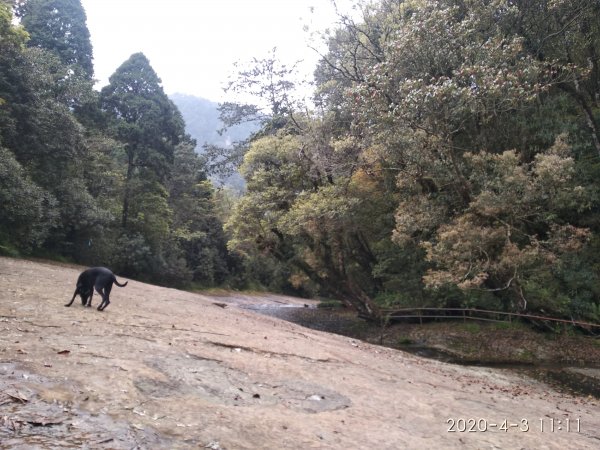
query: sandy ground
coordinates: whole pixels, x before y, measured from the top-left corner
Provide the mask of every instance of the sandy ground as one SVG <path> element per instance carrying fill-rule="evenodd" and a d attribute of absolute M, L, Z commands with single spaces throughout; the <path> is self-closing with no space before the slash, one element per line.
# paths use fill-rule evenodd
<path fill-rule="evenodd" d="M 114 287 L 110 305 L 103 313 L 75 302 L 71 309 L 63 306 L 71 297 L 80 268 L 0 258 L 0 448 L 127 448 L 296 449 L 319 448 L 328 449 L 551 448 L 600 449 L 600 405 L 594 400 L 549 391 L 547 386 L 500 369 L 460 367 L 429 360 L 331 334 L 311 330 L 224 304 L 220 299 L 129 281 L 127 288 Z M 306 302 L 282 297 L 243 297 L 240 301 L 298 303 Z"/>

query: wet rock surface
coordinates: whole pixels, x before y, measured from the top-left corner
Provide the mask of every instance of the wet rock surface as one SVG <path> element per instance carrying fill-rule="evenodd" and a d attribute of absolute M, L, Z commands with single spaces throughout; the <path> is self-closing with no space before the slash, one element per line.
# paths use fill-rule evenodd
<path fill-rule="evenodd" d="M 331 332 L 397 349 L 421 357 L 454 364 L 479 367 L 490 367 L 510 370 L 522 376 L 541 381 L 553 389 L 581 397 L 593 397 L 600 401 L 600 339 L 589 334 L 566 332 L 553 334 L 538 332 L 525 324 L 485 323 L 454 321 L 432 322 L 421 325 L 408 323 L 389 324 L 384 327 L 358 318 L 356 314 L 344 309 L 312 308 L 278 308 L 271 305 L 265 305 L 257 310 L 261 313 L 293 322 L 312 329 Z"/>
<path fill-rule="evenodd" d="M 56 389 L 61 390 L 65 388 L 61 380 L 53 380 L 18 368 L 13 363 L 0 363 L 0 442 L 3 448 L 126 448 L 164 446 L 172 444 L 169 440 L 141 427 L 133 427 L 125 421 L 117 420 L 106 414 L 91 414 L 84 409 L 76 408 L 73 402 L 66 399 L 62 401 L 57 398 L 48 399 L 48 394 Z"/>
<path fill-rule="evenodd" d="M 306 301 L 276 296 L 240 296 L 234 300 L 193 294 L 131 281 L 126 288 L 113 289 L 110 306 L 102 313 L 79 305 L 64 309 L 81 268 L 0 258 L 0 448 L 146 448 L 150 449 L 207 448 L 220 449 L 347 448 L 597 448 L 600 437 L 600 407 L 595 399 L 557 392 L 542 383 L 505 370 L 454 366 L 341 336 L 315 331 L 252 311 L 253 307 L 279 302 L 304 308 Z M 538 425 L 543 418 L 580 420 L 581 430 L 550 433 Z M 474 432 L 451 430 L 450 420 L 485 420 L 488 429 Z M 527 431 L 513 427 L 503 431 L 491 425 L 505 421 L 522 424 L 525 419 L 529 426 Z M 246 309 L 232 308 L 234 302 L 245 302 Z"/>

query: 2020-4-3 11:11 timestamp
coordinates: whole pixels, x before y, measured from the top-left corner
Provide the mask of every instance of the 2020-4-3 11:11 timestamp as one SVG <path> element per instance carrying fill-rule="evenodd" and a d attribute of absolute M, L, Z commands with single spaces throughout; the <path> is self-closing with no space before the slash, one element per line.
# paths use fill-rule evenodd
<path fill-rule="evenodd" d="M 581 432 L 581 422 L 580 418 L 564 418 L 560 419 L 554 418 L 544 417 L 536 419 L 529 419 L 523 418 L 516 420 L 505 419 L 494 421 L 481 418 L 448 418 L 446 421 L 447 427 L 447 432 L 457 432 L 459 433 L 495 431 L 507 432 L 511 430 L 522 432 L 536 431 L 543 432 L 573 432 L 577 433 Z"/>

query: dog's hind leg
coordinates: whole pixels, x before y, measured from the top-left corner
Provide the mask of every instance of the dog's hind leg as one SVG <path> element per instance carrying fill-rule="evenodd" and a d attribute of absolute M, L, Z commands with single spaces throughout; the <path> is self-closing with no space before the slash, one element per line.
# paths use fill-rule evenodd
<path fill-rule="evenodd" d="M 102 289 L 96 289 L 97 291 L 100 295 L 102 299 L 100 303 L 97 308 L 98 311 L 102 311 L 106 300 L 105 294 L 103 293 Z"/>
<path fill-rule="evenodd" d="M 97 309 L 102 312 L 110 303 L 110 302 L 109 298 L 112 286 L 112 283 L 102 288 L 98 289 L 98 285 L 95 290 L 102 296 L 102 300 L 101 304 L 100 304 Z"/>
<path fill-rule="evenodd" d="M 104 297 L 101 303 L 98 307 L 97 309 L 98 311 L 102 311 L 108 306 L 110 302 L 108 298 L 108 296 L 107 296 L 105 297 Z"/>

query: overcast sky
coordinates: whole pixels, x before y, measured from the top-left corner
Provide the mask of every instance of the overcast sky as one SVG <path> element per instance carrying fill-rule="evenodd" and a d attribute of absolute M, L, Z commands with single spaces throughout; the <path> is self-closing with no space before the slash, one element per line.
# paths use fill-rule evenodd
<path fill-rule="evenodd" d="M 94 53 L 95 76 L 99 81 L 99 86 L 107 85 L 109 76 L 133 53 L 143 52 L 161 79 L 166 93 L 185 93 L 217 101 L 224 100 L 222 87 L 234 70 L 233 62 L 265 57 L 273 47 L 277 47 L 277 53 L 284 62 L 291 63 L 299 59 L 306 60 L 302 71 L 309 77 L 318 58 L 315 52 L 307 47 L 308 34 L 302 29 L 307 24 L 313 29 L 325 29 L 335 23 L 336 16 L 330 0 L 81 0 L 86 12 Z"/>

